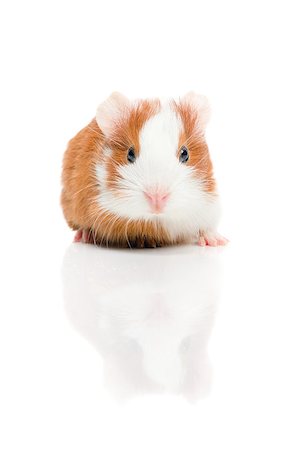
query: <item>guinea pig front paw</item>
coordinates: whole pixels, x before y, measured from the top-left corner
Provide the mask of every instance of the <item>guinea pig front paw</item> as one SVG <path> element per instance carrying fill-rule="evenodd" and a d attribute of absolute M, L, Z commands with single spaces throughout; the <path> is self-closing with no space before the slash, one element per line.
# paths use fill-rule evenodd
<path fill-rule="evenodd" d="M 218 233 L 213 231 L 200 231 L 199 235 L 198 244 L 200 246 L 211 246 L 213 247 L 226 245 L 229 241 Z"/>
<path fill-rule="evenodd" d="M 94 240 L 93 240 L 91 231 L 87 229 L 80 229 L 76 231 L 73 242 L 75 243 L 79 242 L 84 243 L 94 243 Z"/>

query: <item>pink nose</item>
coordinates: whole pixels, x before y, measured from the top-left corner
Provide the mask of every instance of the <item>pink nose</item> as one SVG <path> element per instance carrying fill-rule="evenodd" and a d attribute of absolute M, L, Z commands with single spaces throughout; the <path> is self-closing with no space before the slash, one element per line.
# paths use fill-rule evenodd
<path fill-rule="evenodd" d="M 152 212 L 157 213 L 158 213 L 162 212 L 166 204 L 170 194 L 169 193 L 159 192 L 153 192 L 155 193 L 149 192 L 144 192 L 144 194 L 150 205 Z"/>

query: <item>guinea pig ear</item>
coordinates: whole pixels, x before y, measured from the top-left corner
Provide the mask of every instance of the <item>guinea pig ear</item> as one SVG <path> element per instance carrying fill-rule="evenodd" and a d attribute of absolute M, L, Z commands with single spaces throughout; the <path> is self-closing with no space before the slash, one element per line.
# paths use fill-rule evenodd
<path fill-rule="evenodd" d="M 97 111 L 96 116 L 96 120 L 99 127 L 107 137 L 111 134 L 115 126 L 122 116 L 126 114 L 128 110 L 130 103 L 128 99 L 119 92 L 113 92 L 104 102 L 99 105 Z"/>
<path fill-rule="evenodd" d="M 210 118 L 211 112 L 210 106 L 207 97 L 198 94 L 192 91 L 189 91 L 182 99 L 182 103 L 183 103 L 190 106 L 197 111 L 198 111 L 198 126 L 202 132 L 204 132 L 208 123 Z"/>

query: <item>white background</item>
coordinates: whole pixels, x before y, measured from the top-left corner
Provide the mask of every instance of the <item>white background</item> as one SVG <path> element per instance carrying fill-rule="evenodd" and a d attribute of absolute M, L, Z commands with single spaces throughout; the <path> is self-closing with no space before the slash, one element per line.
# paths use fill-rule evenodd
<path fill-rule="evenodd" d="M 297 449 L 298 396 L 297 329 L 297 160 L 298 145 L 297 130 L 297 15 L 294 1 L 172 1 L 68 1 L 27 1 L 2 2 L 0 14 L 1 75 L 1 261 L 1 429 L 0 440 L 2 449 L 166 449 Z M 72 234 L 64 222 L 59 205 L 61 161 L 67 141 L 94 116 L 97 104 L 116 89 L 130 97 L 179 96 L 193 89 L 208 96 L 214 112 L 208 130 L 208 140 L 224 208 L 220 231 L 232 242 L 222 251 L 192 247 L 129 253 L 71 244 Z"/>

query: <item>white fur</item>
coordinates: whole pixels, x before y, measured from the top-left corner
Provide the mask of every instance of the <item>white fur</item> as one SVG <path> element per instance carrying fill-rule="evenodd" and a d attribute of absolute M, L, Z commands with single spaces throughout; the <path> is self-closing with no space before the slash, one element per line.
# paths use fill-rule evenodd
<path fill-rule="evenodd" d="M 120 117 L 123 115 L 128 108 L 129 104 L 129 100 L 119 92 L 113 92 L 108 99 L 106 99 L 103 103 L 99 105 L 96 115 L 96 120 L 99 127 L 103 132 L 107 136 L 109 136 Z"/>
<path fill-rule="evenodd" d="M 199 120 L 197 125 L 199 130 L 203 135 L 204 133 L 207 125 L 210 119 L 211 112 L 209 102 L 206 96 L 200 95 L 192 91 L 190 91 L 182 98 L 182 102 L 187 104 L 191 106 L 193 108 L 198 111 L 199 119 Z"/>
<path fill-rule="evenodd" d="M 134 164 L 128 163 L 119 167 L 119 180 L 117 184 L 117 195 L 106 186 L 106 171 L 103 163 L 97 166 L 97 175 L 100 185 L 100 193 L 98 197 L 98 201 L 101 207 L 122 217 L 133 219 L 141 219 L 160 222 L 167 230 L 173 239 L 179 236 L 188 237 L 195 237 L 200 230 L 216 229 L 219 213 L 219 207 L 217 195 L 207 193 L 203 188 L 203 181 L 198 178 L 191 167 L 180 163 L 177 155 L 182 122 L 168 102 L 162 105 L 161 111 L 147 121 L 140 133 L 139 139 L 140 143 L 140 153 Z M 149 191 L 157 188 L 171 194 L 162 214 L 153 214 L 144 195 L 144 191 Z"/>

